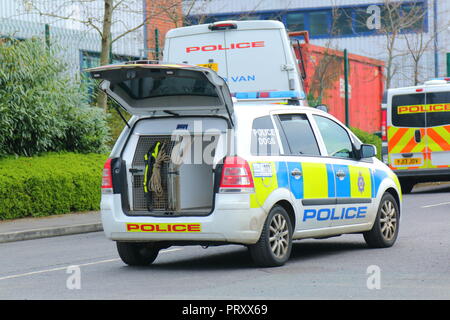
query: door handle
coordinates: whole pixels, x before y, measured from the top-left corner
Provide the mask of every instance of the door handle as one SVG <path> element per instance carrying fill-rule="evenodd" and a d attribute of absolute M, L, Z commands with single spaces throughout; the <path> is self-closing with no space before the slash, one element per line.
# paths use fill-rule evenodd
<path fill-rule="evenodd" d="M 420 143 L 421 141 L 421 137 L 422 139 L 420 129 L 416 129 L 418 130 L 415 130 L 414 137 L 416 143 Z"/>
<path fill-rule="evenodd" d="M 340 170 L 336 172 L 336 176 L 340 179 L 341 179 L 341 180 L 345 178 L 346 174 L 344 171 Z"/>
<path fill-rule="evenodd" d="M 296 179 L 300 179 L 302 176 L 302 171 L 300 171 L 300 170 L 296 168 L 291 171 L 291 175 Z"/>

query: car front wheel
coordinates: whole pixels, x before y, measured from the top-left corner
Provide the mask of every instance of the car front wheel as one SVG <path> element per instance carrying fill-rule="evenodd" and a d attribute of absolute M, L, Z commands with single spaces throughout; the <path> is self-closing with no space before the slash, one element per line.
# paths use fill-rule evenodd
<path fill-rule="evenodd" d="M 400 214 L 397 202 L 393 196 L 389 193 L 385 193 L 382 198 L 380 204 L 374 224 L 370 231 L 363 233 L 366 243 L 373 248 L 381 248 L 393 246 L 397 238 L 399 229 L 399 222 Z"/>

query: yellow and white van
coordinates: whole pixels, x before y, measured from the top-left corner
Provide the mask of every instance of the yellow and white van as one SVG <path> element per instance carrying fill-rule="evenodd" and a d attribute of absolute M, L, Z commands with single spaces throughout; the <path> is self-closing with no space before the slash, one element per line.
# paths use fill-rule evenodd
<path fill-rule="evenodd" d="M 398 176 L 404 193 L 410 192 L 416 183 L 424 182 L 450 180 L 450 79 L 430 80 L 419 86 L 391 89 L 388 92 L 388 157 L 389 165 Z"/>

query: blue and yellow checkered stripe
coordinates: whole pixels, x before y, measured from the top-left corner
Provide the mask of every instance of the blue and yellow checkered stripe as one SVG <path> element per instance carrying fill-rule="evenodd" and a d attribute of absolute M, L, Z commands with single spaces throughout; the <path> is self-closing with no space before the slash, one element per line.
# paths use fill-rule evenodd
<path fill-rule="evenodd" d="M 387 173 L 377 170 L 373 175 L 370 168 L 350 165 L 333 164 L 306 162 L 265 162 L 271 164 L 272 168 L 272 177 L 254 177 L 255 193 L 251 195 L 251 207 L 260 207 L 271 193 L 278 188 L 286 188 L 290 190 L 296 199 L 315 199 L 338 198 L 375 198 L 380 184 L 383 179 L 387 177 Z M 290 173 L 295 169 L 302 171 L 302 176 L 298 179 L 291 178 Z M 336 174 L 339 170 L 346 174 L 343 178 L 336 178 Z"/>

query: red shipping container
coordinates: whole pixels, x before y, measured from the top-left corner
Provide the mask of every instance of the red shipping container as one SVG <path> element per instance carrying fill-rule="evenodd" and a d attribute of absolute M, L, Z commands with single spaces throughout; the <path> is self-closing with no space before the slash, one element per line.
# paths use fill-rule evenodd
<path fill-rule="evenodd" d="M 384 86 L 384 79 L 383 75 L 384 63 L 383 61 L 353 54 L 348 54 L 349 64 L 349 126 L 358 128 L 367 132 L 373 133 L 381 131 L 381 108 Z M 327 105 L 329 112 L 345 124 L 345 101 L 344 52 L 328 48 L 310 44 L 306 35 L 305 42 L 300 44 L 301 52 L 305 66 L 306 77 L 304 81 L 304 88 L 307 95 L 310 94 L 315 98 L 322 95 L 321 104 Z M 300 60 L 299 52 L 297 49 L 298 45 L 294 45 L 294 51 Z"/>

